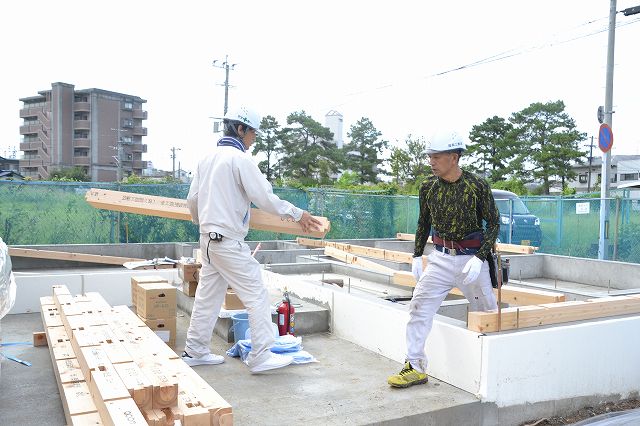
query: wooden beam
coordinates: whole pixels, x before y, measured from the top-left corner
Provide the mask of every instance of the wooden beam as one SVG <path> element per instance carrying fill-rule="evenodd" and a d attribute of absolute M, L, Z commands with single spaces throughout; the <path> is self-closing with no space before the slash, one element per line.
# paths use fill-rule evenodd
<path fill-rule="evenodd" d="M 87 191 L 85 198 L 88 203 L 97 208 L 116 211 L 191 221 L 191 216 L 187 206 L 186 200 L 174 198 L 163 197 L 92 188 Z M 253 229 L 297 235 L 302 235 L 323 238 L 330 229 L 330 221 L 325 217 L 316 216 L 322 223 L 322 229 L 315 231 L 307 232 L 303 231 L 299 223 L 292 220 L 268 213 L 259 209 L 251 208 L 249 227 Z"/>
<path fill-rule="evenodd" d="M 329 256 L 333 257 L 346 263 L 353 264 L 369 269 L 379 272 L 386 273 L 390 275 L 395 271 L 391 268 L 390 268 L 369 260 L 360 258 L 354 255 L 338 249 L 331 247 L 325 247 L 325 254 Z"/>
<path fill-rule="evenodd" d="M 500 243 L 496 243 L 495 248 L 497 251 L 513 253 L 529 254 L 533 254 L 538 248 L 533 246 L 527 246 L 521 245 Z M 415 234 L 397 233 L 396 238 L 400 240 L 409 241 L 415 241 Z M 431 243 L 432 241 L 431 237 L 429 237 L 427 243 Z"/>
<path fill-rule="evenodd" d="M 565 302 L 565 294 L 555 292 L 535 289 L 522 288 L 511 286 L 503 286 L 501 290 L 502 292 L 501 296 L 502 302 L 512 305 L 522 306 L 529 305 L 536 305 L 542 303 L 548 303 Z M 416 281 L 412 273 L 405 271 L 394 271 L 392 282 L 396 285 L 411 287 L 415 287 Z M 457 288 L 450 290 L 450 294 L 462 296 L 462 291 Z M 498 289 L 493 289 L 494 293 L 497 297 Z"/>
<path fill-rule="evenodd" d="M 613 316 L 640 313 L 640 296 L 618 296 L 606 297 L 584 301 L 573 301 L 543 304 L 536 306 L 527 306 L 520 308 L 510 308 L 502 309 L 500 329 L 507 330 L 584 320 L 594 319 Z M 474 331 L 485 333 L 498 331 L 498 312 L 470 312 L 468 316 L 468 329 Z"/>
<path fill-rule="evenodd" d="M 33 345 L 34 347 L 41 346 L 47 346 L 47 339 L 46 332 L 33 332 Z"/>
<path fill-rule="evenodd" d="M 22 257 L 46 259 L 72 261 L 104 264 L 121 265 L 126 262 L 144 261 L 144 259 L 111 256 L 87 254 L 82 253 L 66 252 L 32 249 L 13 247 L 9 247 L 9 255 L 15 257 Z"/>

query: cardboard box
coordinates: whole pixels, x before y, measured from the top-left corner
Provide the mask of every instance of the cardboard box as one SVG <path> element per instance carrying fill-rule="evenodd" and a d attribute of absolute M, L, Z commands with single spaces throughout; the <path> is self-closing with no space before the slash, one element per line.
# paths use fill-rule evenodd
<path fill-rule="evenodd" d="M 176 316 L 168 318 L 152 319 L 148 319 L 141 317 L 141 320 L 153 331 L 166 343 L 170 346 L 175 347 L 177 326 L 176 320 Z"/>
<path fill-rule="evenodd" d="M 223 304 L 223 308 L 227 310 L 238 310 L 245 309 L 245 307 L 238 297 L 234 290 L 228 289 Z"/>
<path fill-rule="evenodd" d="M 202 253 L 201 249 L 198 248 L 193 250 L 193 258 L 195 259 L 196 263 L 198 263 L 202 264 L 203 262 Z"/>
<path fill-rule="evenodd" d="M 138 284 L 137 301 L 137 305 L 136 309 L 139 316 L 148 319 L 158 319 L 176 317 L 177 303 L 177 297 L 176 288 L 167 283 L 148 283 L 148 284 Z"/>
<path fill-rule="evenodd" d="M 184 282 L 199 282 L 199 272 L 201 267 L 201 263 L 178 263 L 178 274 L 180 279 Z"/>
<path fill-rule="evenodd" d="M 184 281 L 186 282 L 183 282 L 182 290 L 184 294 L 190 297 L 194 297 L 195 295 L 198 283 L 196 282 L 190 282 Z"/>
<path fill-rule="evenodd" d="M 137 285 L 145 283 L 158 283 L 156 282 L 164 283 L 168 283 L 167 279 L 160 277 L 162 276 L 148 275 L 140 275 L 136 276 L 132 276 L 131 279 L 132 306 L 134 307 L 134 311 L 136 310 L 137 300 Z"/>

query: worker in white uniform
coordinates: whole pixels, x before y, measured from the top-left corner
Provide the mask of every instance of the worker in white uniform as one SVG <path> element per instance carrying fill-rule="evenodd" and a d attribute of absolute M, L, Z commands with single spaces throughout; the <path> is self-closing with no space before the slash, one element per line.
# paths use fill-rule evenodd
<path fill-rule="evenodd" d="M 460 168 L 459 159 L 466 147 L 464 139 L 454 131 L 437 132 L 431 139 L 431 144 L 427 152 L 433 174 L 422 184 L 419 194 L 420 213 L 417 226 L 412 271 L 417 282 L 409 308 L 409 319 L 406 329 L 407 355 L 405 364 L 399 373 L 388 377 L 390 386 L 403 388 L 427 382 L 425 344 L 433 323 L 433 318 L 442 302 L 453 287 L 458 287 L 469 300 L 469 311 L 486 311 L 498 309 L 493 291 L 489 262 L 494 262 L 492 253 L 499 230 L 499 214 L 489 185 L 486 180 Z M 428 255 L 426 268 L 423 273 L 423 252 L 430 234 L 434 245 L 432 252 Z"/>
<path fill-rule="evenodd" d="M 284 367 L 293 361 L 292 357 L 273 353 L 269 351 L 275 339 L 271 318 L 271 308 L 267 290 L 262 280 L 260 263 L 251 255 L 250 247 L 243 241 L 249 230 L 250 212 L 252 203 L 261 210 L 297 221 L 305 232 L 321 228 L 321 222 L 310 214 L 273 194 L 272 187 L 247 152 L 255 140 L 260 124 L 260 117 L 252 110 L 242 107 L 226 113 L 224 120 L 224 135 L 217 144 L 198 164 L 187 198 L 187 203 L 194 223 L 199 225 L 200 245 L 203 255 L 203 262 L 182 358 L 189 366 L 224 363 L 224 357 L 211 353 L 210 348 L 212 333 L 229 284 L 247 309 L 251 338 L 251 350 L 246 360 L 249 369 L 253 373 Z"/>

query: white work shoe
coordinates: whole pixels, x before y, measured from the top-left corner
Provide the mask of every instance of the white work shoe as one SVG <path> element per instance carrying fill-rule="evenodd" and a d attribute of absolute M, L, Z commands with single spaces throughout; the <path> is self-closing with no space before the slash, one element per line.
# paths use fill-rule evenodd
<path fill-rule="evenodd" d="M 186 351 L 182 354 L 181 358 L 186 364 L 190 366 L 205 365 L 213 365 L 220 364 L 224 362 L 224 357 L 219 355 L 212 354 L 210 353 L 198 358 L 191 357 Z"/>
<path fill-rule="evenodd" d="M 293 362 L 293 357 L 290 356 L 271 353 L 269 358 L 265 361 L 257 365 L 250 367 L 251 373 L 256 373 L 279 368 L 287 366 Z"/>

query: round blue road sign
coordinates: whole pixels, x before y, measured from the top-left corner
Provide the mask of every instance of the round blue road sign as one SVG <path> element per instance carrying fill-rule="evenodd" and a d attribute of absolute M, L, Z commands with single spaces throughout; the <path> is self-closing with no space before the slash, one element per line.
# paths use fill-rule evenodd
<path fill-rule="evenodd" d="M 613 133 L 611 128 L 608 124 L 604 123 L 600 125 L 599 134 L 599 146 L 602 152 L 605 153 L 611 149 L 613 145 Z"/>

